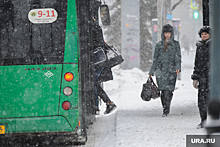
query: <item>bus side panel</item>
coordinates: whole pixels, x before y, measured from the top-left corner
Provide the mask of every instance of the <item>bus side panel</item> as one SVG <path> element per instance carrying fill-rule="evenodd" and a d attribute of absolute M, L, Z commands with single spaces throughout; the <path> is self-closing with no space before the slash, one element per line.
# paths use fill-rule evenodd
<path fill-rule="evenodd" d="M 68 0 L 67 13 L 66 31 L 65 46 L 64 59 L 64 63 L 78 63 L 78 31 L 77 18 L 76 7 L 75 0 Z"/>
<path fill-rule="evenodd" d="M 55 65 L 38 65 L 4 66 L 0 66 L 0 79 L 1 83 L 0 88 L 0 118 L 30 117 L 43 116 L 57 115 L 59 102 L 60 88 L 62 65 L 57 64 Z"/>
<path fill-rule="evenodd" d="M 59 115 L 61 115 L 65 117 L 68 120 L 70 124 L 73 128 L 73 130 L 78 126 L 79 116 L 79 94 L 78 81 L 79 83 L 78 76 L 78 64 L 64 64 L 63 66 L 63 70 L 61 91 L 60 102 L 59 111 Z M 68 72 L 70 72 L 74 75 L 74 79 L 73 80 L 69 82 L 64 79 L 64 74 Z M 73 93 L 69 96 L 64 95 L 63 90 L 66 87 L 71 87 L 73 92 L 71 92 Z M 67 101 L 71 103 L 71 108 L 68 110 L 64 110 L 62 107 L 63 102 L 64 102 Z"/>
<path fill-rule="evenodd" d="M 79 80 L 78 71 L 79 73 L 78 64 L 79 53 L 78 50 L 78 30 L 77 19 L 76 4 L 75 0 L 68 0 L 67 11 L 66 29 L 65 44 L 64 59 L 62 80 L 61 93 L 59 111 L 59 115 L 61 115 L 65 117 L 76 132 L 79 125 L 80 118 L 79 113 L 80 113 L 79 108 L 80 108 L 79 99 L 80 98 L 79 91 Z M 73 73 L 74 77 L 73 81 L 69 82 L 68 82 L 64 80 L 64 76 L 66 72 L 70 72 Z M 65 96 L 63 93 L 63 89 L 68 86 L 71 87 L 73 91 L 73 93 L 69 96 Z M 66 101 L 69 101 L 71 104 L 71 109 L 69 110 L 64 110 L 62 107 L 62 103 Z"/>

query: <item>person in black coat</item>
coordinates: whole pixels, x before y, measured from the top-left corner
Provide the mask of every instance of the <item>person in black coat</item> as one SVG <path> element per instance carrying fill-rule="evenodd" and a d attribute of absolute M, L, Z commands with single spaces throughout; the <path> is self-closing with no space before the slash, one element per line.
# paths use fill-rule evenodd
<path fill-rule="evenodd" d="M 110 99 L 107 94 L 104 90 L 101 85 L 102 82 L 107 82 L 105 81 L 113 80 L 113 77 L 111 69 L 108 65 L 103 66 L 95 65 L 94 69 L 95 81 L 95 91 L 96 103 L 97 111 L 99 111 L 98 106 L 98 97 L 100 97 L 106 104 L 106 110 L 103 114 L 107 114 L 113 111 L 116 107 L 116 105 Z M 104 47 L 104 41 L 102 29 L 99 25 L 98 22 L 98 13 L 95 9 L 93 12 L 91 26 L 91 39 L 93 46 L 93 48 L 94 50 L 99 47 Z"/>
<path fill-rule="evenodd" d="M 209 78 L 210 58 L 210 50 L 211 44 L 210 46 L 211 41 L 210 37 L 211 29 L 209 26 L 205 26 L 200 29 L 199 34 L 201 38 L 201 40 L 196 43 L 197 49 L 196 48 L 196 53 L 194 65 L 194 70 L 192 75 L 191 78 L 193 80 L 193 84 L 194 88 L 198 89 L 198 104 L 201 121 L 197 128 L 203 128 L 204 126 L 204 122 L 206 121 L 207 117 L 207 105 L 209 98 L 209 89 L 210 85 Z"/>

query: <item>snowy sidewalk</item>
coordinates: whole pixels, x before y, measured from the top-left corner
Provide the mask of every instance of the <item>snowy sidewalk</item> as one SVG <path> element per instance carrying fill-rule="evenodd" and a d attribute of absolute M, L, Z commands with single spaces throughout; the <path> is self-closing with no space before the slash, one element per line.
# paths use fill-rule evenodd
<path fill-rule="evenodd" d="M 197 91 L 192 86 L 192 81 L 190 78 L 193 68 L 193 63 L 194 55 L 183 55 L 182 71 L 181 75 L 182 79 L 180 82 L 178 79 L 171 106 L 171 114 L 167 117 L 162 117 L 162 108 L 160 98 L 146 102 L 141 100 L 140 95 L 143 83 L 147 80 L 148 74 L 147 72 L 143 72 L 138 69 L 127 70 L 113 69 L 114 79 L 115 80 L 104 83 L 104 87 L 111 99 L 115 102 L 118 107 L 116 111 L 108 115 L 104 115 L 105 106 L 104 102 L 101 106 L 101 113 L 97 118 L 97 120 L 90 131 L 90 135 L 86 147 L 163 147 L 186 147 L 186 135 L 191 135 L 206 134 L 205 129 L 196 129 L 197 125 L 200 121 L 197 104 Z"/>
<path fill-rule="evenodd" d="M 123 86 L 123 81 L 119 84 L 122 88 L 117 91 L 115 95 L 112 95 L 112 99 L 114 97 L 116 104 L 118 104 L 118 108 L 116 122 L 116 136 L 117 138 L 116 147 L 122 146 L 123 147 L 141 147 L 145 146 L 150 147 L 167 147 L 175 147 L 173 146 L 185 147 L 186 135 L 203 134 L 205 133 L 203 129 L 199 130 L 196 127 L 200 120 L 199 117 L 197 105 L 197 91 L 192 88 L 191 83 L 190 76 L 191 72 L 188 70 L 182 72 L 182 80 L 177 82 L 177 90 L 175 90 L 173 99 L 171 107 L 171 112 L 169 116 L 165 118 L 161 117 L 162 113 L 162 108 L 161 104 L 160 99 L 152 100 L 149 102 L 145 102 L 141 100 L 140 96 L 142 85 L 140 81 L 146 81 L 145 79 L 138 81 L 127 80 Z M 143 75 L 135 69 L 131 71 L 122 71 L 123 76 L 127 76 L 127 79 L 138 79 L 142 79 Z M 128 73 L 133 71 L 137 74 L 130 74 Z"/>

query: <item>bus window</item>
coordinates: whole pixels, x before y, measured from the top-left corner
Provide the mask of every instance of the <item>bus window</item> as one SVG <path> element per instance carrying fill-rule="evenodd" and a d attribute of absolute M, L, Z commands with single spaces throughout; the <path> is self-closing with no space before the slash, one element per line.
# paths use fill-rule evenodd
<path fill-rule="evenodd" d="M 66 1 L 54 0 L 29 0 L 25 1 L 17 0 L 8 0 L 6 1 L 1 1 L 0 14 L 0 65 L 17 65 L 42 64 L 63 63 L 65 42 L 66 9 Z M 28 14 L 31 10 L 39 8 L 51 8 L 51 7 L 57 11 L 58 15 L 57 20 L 52 23 L 45 23 L 35 24 L 31 22 L 28 18 Z M 45 13 L 41 15 L 46 15 Z"/>

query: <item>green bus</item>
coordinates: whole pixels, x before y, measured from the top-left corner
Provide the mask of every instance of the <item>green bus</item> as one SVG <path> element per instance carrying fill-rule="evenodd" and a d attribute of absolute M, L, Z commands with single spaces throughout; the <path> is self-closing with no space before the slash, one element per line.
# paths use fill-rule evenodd
<path fill-rule="evenodd" d="M 89 23 L 92 4 L 91 1 L 82 0 L 3 0 L 0 3 L 0 78 L 1 82 L 0 89 L 0 147 L 3 142 L 7 144 L 14 142 L 7 139 L 19 139 L 22 143 L 24 137 L 32 140 L 33 136 L 44 140 L 52 137 L 52 142 L 77 142 L 86 143 L 86 131 L 87 125 L 93 122 L 95 101 L 93 97 L 93 64 L 92 55 L 90 54 Z"/>

